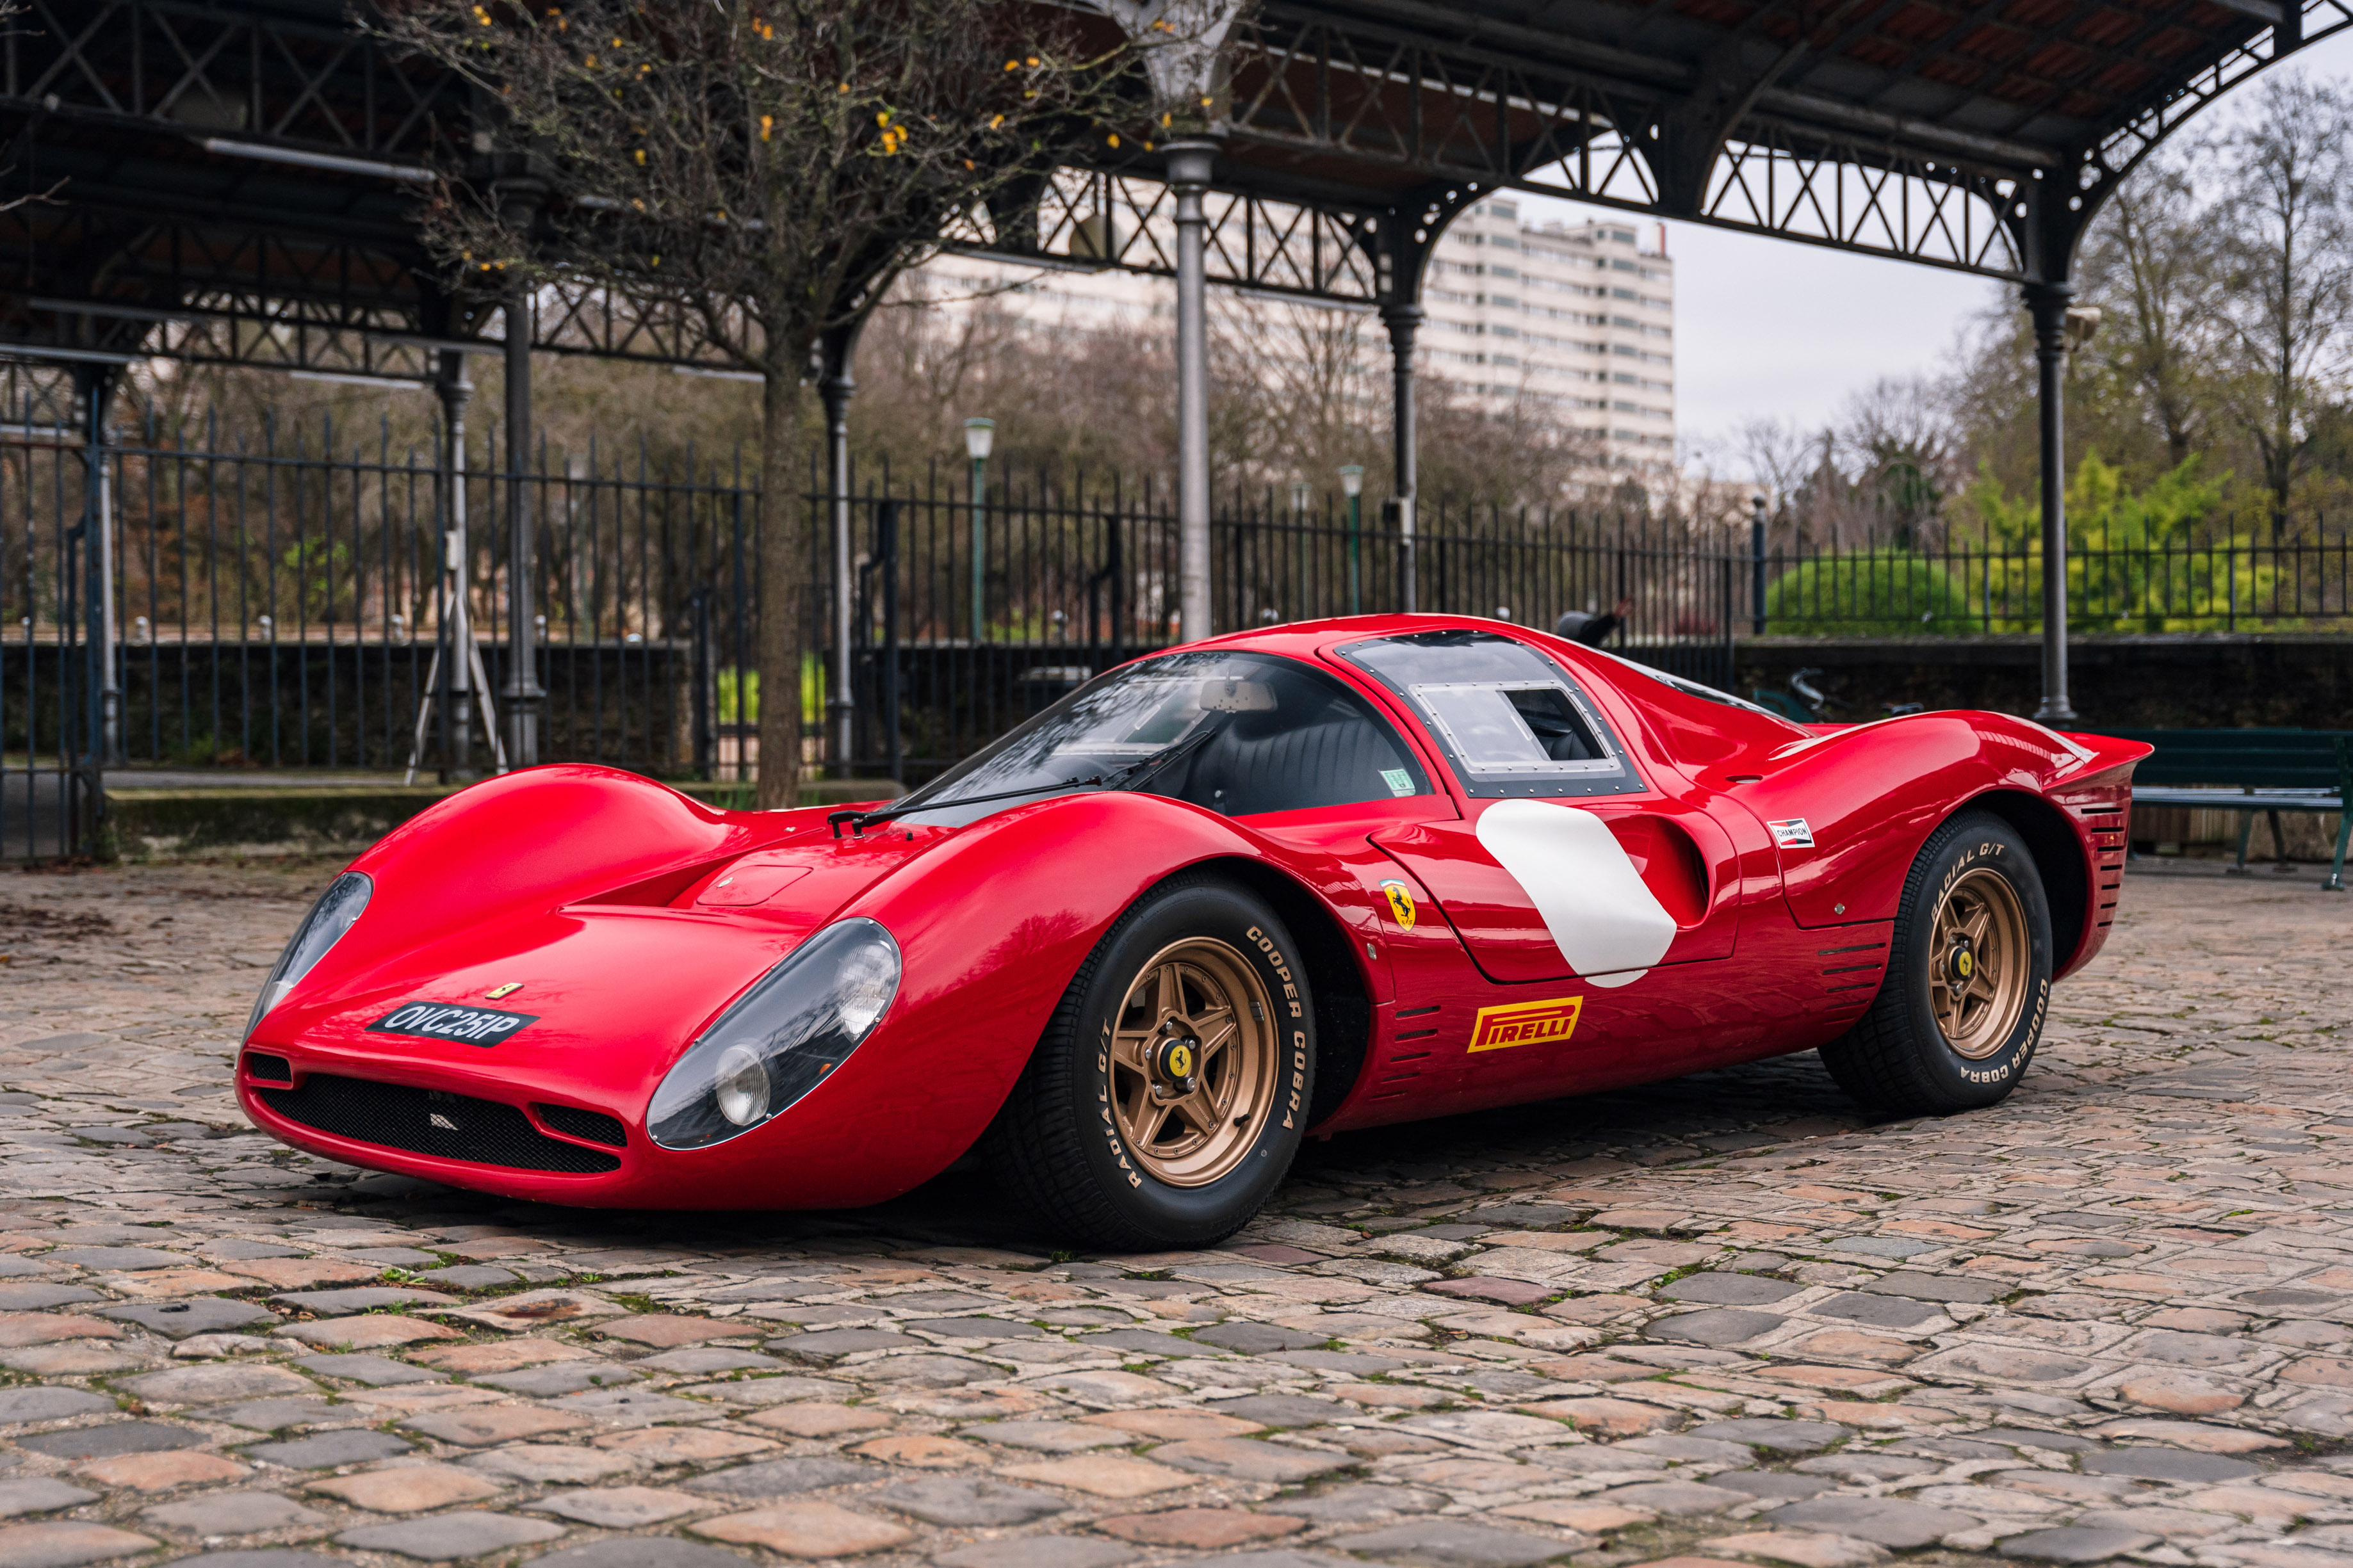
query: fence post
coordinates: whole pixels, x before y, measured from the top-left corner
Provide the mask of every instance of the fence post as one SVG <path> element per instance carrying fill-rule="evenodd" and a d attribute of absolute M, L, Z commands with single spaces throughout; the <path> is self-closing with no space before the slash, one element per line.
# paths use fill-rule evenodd
<path fill-rule="evenodd" d="M 1767 497 L 1759 491 L 1752 496 L 1752 515 L 1750 533 L 1750 551 L 1752 565 L 1752 635 L 1760 637 L 1766 635 L 1767 622 Z"/>
<path fill-rule="evenodd" d="M 695 589 L 691 596 L 692 633 L 692 693 L 691 708 L 692 731 L 693 765 L 698 777 L 708 782 L 713 773 L 712 697 L 712 660 L 710 615 L 711 585 L 705 584 Z"/>
<path fill-rule="evenodd" d="M 899 684 L 900 679 L 900 631 L 898 600 L 898 533 L 899 502 L 886 497 L 876 509 L 876 554 L 881 579 L 884 631 L 881 691 L 888 774 L 892 780 L 903 783 Z"/>
<path fill-rule="evenodd" d="M 1721 559 L 1722 647 L 1722 662 L 1718 684 L 1727 691 L 1735 685 L 1736 659 L 1735 623 L 1736 588 L 1736 564 L 1734 556 L 1727 553 Z"/>
<path fill-rule="evenodd" d="M 77 366 L 74 381 L 82 404 L 85 467 L 83 512 L 79 531 L 84 551 L 87 637 L 85 746 L 79 773 L 82 799 L 76 803 L 79 830 L 74 836 L 85 851 L 95 852 L 105 811 L 103 769 L 114 756 L 118 742 L 120 694 L 116 685 L 113 633 L 111 511 L 105 447 L 105 426 L 111 398 L 121 372 L 112 364 Z"/>

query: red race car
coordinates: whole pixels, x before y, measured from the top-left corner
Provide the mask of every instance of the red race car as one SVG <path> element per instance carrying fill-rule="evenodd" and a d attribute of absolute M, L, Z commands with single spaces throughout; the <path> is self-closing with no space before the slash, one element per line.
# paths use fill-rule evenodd
<path fill-rule="evenodd" d="M 1145 658 L 1104 674 L 906 798 L 855 811 L 716 812 L 646 778 L 590 766 L 551 766 L 474 785 L 385 837 L 329 888 L 269 976 L 249 1025 L 237 1080 L 248 1116 L 282 1142 L 337 1160 L 561 1205 L 698 1208 L 839 1207 L 901 1194 L 976 1148 L 1053 1233 L 1106 1249 L 1198 1244 L 1234 1232 L 1273 1192 L 1303 1137 L 1609 1088 L 1812 1048 L 1859 1099 L 1895 1113 L 1945 1113 L 1993 1104 L 2015 1087 L 2036 1049 L 2052 984 L 2099 951 L 2117 901 L 2132 766 L 2149 748 L 1984 712 L 1928 712 L 1852 727 L 1803 727 L 1719 692 L 1516 626 L 1442 616 L 1377 616 L 1250 631 Z"/>

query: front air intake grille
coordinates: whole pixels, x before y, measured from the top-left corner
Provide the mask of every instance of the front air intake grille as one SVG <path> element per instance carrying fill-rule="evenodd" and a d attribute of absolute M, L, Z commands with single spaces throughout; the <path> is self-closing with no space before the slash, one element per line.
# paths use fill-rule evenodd
<path fill-rule="evenodd" d="M 584 1173 L 606 1173 L 620 1168 L 618 1158 L 547 1136 L 533 1126 L 518 1107 L 455 1094 L 375 1081 L 313 1073 L 299 1089 L 256 1089 L 256 1095 L 275 1112 L 307 1127 L 353 1140 L 443 1158 L 515 1169 Z"/>
<path fill-rule="evenodd" d="M 249 1080 L 291 1084 L 292 1077 L 290 1063 L 284 1057 L 259 1052 L 247 1052 L 243 1058 L 244 1072 Z"/>
<path fill-rule="evenodd" d="M 547 1125 L 565 1134 L 618 1148 L 627 1146 L 626 1128 L 620 1120 L 607 1113 L 573 1106 L 537 1102 L 533 1108 Z"/>

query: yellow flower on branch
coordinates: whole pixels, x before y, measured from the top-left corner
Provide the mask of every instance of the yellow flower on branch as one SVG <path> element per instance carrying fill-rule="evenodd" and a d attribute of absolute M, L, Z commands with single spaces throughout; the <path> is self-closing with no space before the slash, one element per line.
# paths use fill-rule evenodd
<path fill-rule="evenodd" d="M 760 120 L 761 132 L 761 141 L 765 142 L 771 140 L 774 119 L 773 115 L 763 115 Z"/>

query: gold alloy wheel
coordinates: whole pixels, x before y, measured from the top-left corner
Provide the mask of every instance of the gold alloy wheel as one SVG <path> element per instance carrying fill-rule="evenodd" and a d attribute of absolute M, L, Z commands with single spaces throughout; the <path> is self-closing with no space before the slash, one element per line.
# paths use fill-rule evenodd
<path fill-rule="evenodd" d="M 1205 1185 L 1229 1173 L 1252 1146 L 1272 1102 L 1281 1050 L 1271 998 L 1253 965 L 1235 949 L 1212 938 L 1193 937 L 1169 944 L 1147 962 L 1132 983 L 1113 1025 L 1110 1088 L 1118 1131 L 1131 1156 L 1155 1178 L 1179 1188 Z"/>
<path fill-rule="evenodd" d="M 2011 883 L 1990 868 L 1968 871 L 1948 888 L 1934 916 L 1930 967 L 1931 1003 L 1941 1032 L 1953 1051 L 1967 1059 L 1981 1060 L 1995 1054 L 2008 1040 L 2025 1004 L 2031 968 L 2031 945 L 2024 909 Z"/>

